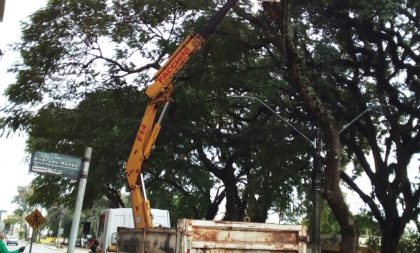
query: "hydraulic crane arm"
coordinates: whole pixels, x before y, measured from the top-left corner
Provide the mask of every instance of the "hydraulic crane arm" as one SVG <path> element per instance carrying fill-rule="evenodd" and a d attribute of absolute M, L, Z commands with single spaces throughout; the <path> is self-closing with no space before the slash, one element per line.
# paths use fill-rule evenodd
<path fill-rule="evenodd" d="M 216 27 L 233 7 L 237 4 L 238 0 L 228 0 L 221 9 L 216 12 L 211 18 L 208 23 L 200 32 L 194 33 L 188 36 L 170 57 L 164 65 L 156 74 L 153 83 L 146 88 L 145 95 L 149 98 L 146 109 L 129 156 L 126 165 L 126 174 L 130 191 L 135 228 L 139 228 L 152 227 L 152 220 L 150 210 L 150 205 L 145 193 L 143 180 L 141 175 L 143 163 L 149 156 L 161 127 L 160 122 L 171 99 L 171 95 L 173 90 L 173 78 L 187 63 L 194 53 L 201 49 L 202 45 L 214 31 Z M 162 104 L 166 104 L 162 112 L 159 120 L 155 123 L 157 110 Z"/>

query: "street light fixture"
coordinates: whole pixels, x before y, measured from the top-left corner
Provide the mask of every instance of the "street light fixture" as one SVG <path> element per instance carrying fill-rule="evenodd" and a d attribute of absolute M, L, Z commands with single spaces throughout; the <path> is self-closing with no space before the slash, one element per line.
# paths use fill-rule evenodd
<path fill-rule="evenodd" d="M 256 100 L 257 101 L 264 105 L 264 106 L 272 112 L 285 123 L 289 126 L 291 127 L 310 143 L 315 149 L 316 147 L 316 140 L 312 141 L 304 134 L 295 127 L 284 118 L 280 115 L 263 101 L 256 97 L 245 95 L 237 96 L 239 95 L 228 95 L 228 97 L 236 98 L 240 98 Z"/>
<path fill-rule="evenodd" d="M 311 144 L 315 151 L 314 160 L 314 167 L 312 183 L 313 191 L 313 218 L 312 241 L 312 253 L 320 253 L 320 222 L 321 210 L 320 206 L 321 196 L 321 145 L 320 130 L 321 129 L 317 128 L 315 141 L 313 141 L 285 119 L 263 101 L 256 97 L 245 95 L 237 96 L 239 95 L 228 95 L 228 97 L 236 98 L 249 99 L 256 100 L 267 108 L 272 112 L 285 123 L 292 128 L 297 132 Z"/>
<path fill-rule="evenodd" d="M 307 136 L 297 129 L 290 123 L 260 99 L 256 97 L 245 95 L 237 96 L 239 95 L 227 95 L 230 97 L 256 100 L 267 108 L 283 121 L 285 123 L 291 127 L 300 134 L 304 138 L 311 143 L 315 150 L 314 165 L 313 189 L 314 193 L 313 208 L 313 227 L 312 234 L 313 238 L 312 251 L 314 253 L 320 253 L 320 239 L 319 235 L 320 231 L 320 217 L 321 213 L 320 204 L 321 178 L 321 162 L 320 164 L 321 157 L 320 153 L 321 153 L 320 131 L 317 127 L 317 136 L 313 142 Z M 359 119 L 365 114 L 370 111 L 376 108 L 385 107 L 396 107 L 392 105 L 387 105 L 377 104 L 379 105 L 374 105 L 367 108 L 348 123 L 344 125 L 338 133 L 340 134 L 344 131 L 351 125 Z"/>
<path fill-rule="evenodd" d="M 339 132 L 340 135 L 343 131 L 344 131 L 351 125 L 365 114 L 370 111 L 376 108 L 385 107 L 390 107 L 395 108 L 395 106 L 391 105 L 385 105 L 380 104 L 376 105 L 373 105 L 369 107 L 362 112 L 358 115 L 352 120 L 349 123 L 345 124 Z"/>

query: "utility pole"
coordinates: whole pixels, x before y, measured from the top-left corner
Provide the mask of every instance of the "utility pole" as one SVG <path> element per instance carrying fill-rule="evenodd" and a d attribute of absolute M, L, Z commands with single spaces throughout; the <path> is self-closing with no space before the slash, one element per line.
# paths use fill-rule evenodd
<path fill-rule="evenodd" d="M 313 220 L 312 235 L 312 253 L 321 253 L 320 240 L 320 228 L 321 206 L 321 181 L 322 175 L 321 154 L 322 146 L 321 135 L 321 131 L 319 127 L 316 127 L 316 139 L 315 144 L 314 165 L 313 178 L 312 182 L 313 192 L 313 217 L 312 222 Z"/>

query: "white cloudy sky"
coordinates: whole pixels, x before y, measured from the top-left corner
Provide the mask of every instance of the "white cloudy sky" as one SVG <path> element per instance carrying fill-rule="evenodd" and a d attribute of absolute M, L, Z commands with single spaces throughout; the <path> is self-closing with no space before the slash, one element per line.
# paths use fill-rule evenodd
<path fill-rule="evenodd" d="M 24 153 L 25 143 L 25 137 L 22 133 L 13 135 L 8 137 L 4 136 L 0 137 L 0 155 L 1 159 L 0 172 L 0 210 L 6 210 L 10 214 L 16 207 L 11 203 L 14 197 L 17 193 L 17 187 L 26 185 L 31 181 L 32 175 L 28 172 L 29 168 L 27 161 L 28 155 Z M 29 15 L 46 4 L 46 0 L 6 0 L 3 22 L 0 22 L 0 48 L 4 54 L 0 60 L 0 93 L 2 95 L 6 86 L 14 81 L 14 74 L 7 73 L 7 69 L 17 60 L 18 55 L 12 52 L 9 45 L 20 40 L 20 21 L 24 20 Z M 0 107 L 3 107 L 6 101 L 4 97 L 0 95 Z"/>

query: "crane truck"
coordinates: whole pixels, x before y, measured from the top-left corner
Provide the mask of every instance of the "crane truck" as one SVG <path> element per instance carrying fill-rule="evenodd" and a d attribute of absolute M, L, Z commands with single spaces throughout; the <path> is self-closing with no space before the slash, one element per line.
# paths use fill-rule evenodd
<path fill-rule="evenodd" d="M 296 252 L 304 253 L 306 249 L 306 227 L 299 225 L 287 225 L 241 222 L 213 221 L 182 219 L 177 222 L 177 228 L 153 227 L 152 215 L 150 205 L 146 195 L 142 173 L 144 162 L 148 159 L 157 137 L 161 128 L 161 122 L 171 100 L 174 77 L 188 62 L 195 53 L 200 50 L 203 45 L 230 10 L 237 4 L 239 0 L 227 0 L 225 4 L 213 15 L 201 31 L 193 33 L 185 39 L 156 74 L 153 83 L 147 87 L 145 93 L 148 98 L 147 106 L 126 164 L 126 174 L 131 197 L 133 223 L 133 228 L 118 228 L 117 239 L 117 248 L 106 244 L 102 245 L 102 250 L 106 253 L 110 251 L 139 253 L 144 252 L 172 252 L 176 253 L 187 252 Z M 164 105 L 159 119 L 155 123 L 157 110 Z"/>

